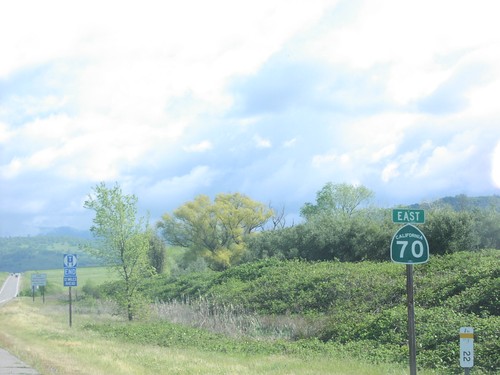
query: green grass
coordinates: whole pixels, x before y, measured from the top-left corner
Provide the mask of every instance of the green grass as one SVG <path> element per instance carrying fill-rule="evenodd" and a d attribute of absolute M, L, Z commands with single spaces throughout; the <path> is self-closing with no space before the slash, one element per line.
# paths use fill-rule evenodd
<path fill-rule="evenodd" d="M 56 294 L 65 293 L 68 288 L 63 285 L 64 272 L 62 267 L 61 269 L 57 269 L 38 271 L 28 271 L 22 274 L 22 278 L 21 280 L 22 284 L 20 289 L 26 294 L 31 294 L 31 274 L 47 274 L 47 279 L 46 294 Z M 118 276 L 116 272 L 106 267 L 82 267 L 77 269 L 78 286 L 71 289 L 77 291 L 86 284 L 94 286 L 102 284 L 108 281 L 113 281 L 118 279 Z"/>
<path fill-rule="evenodd" d="M 223 375 L 227 374 L 250 375 L 320 374 L 345 375 L 369 375 L 408 374 L 407 366 L 388 364 L 372 364 L 350 358 L 345 351 L 318 353 L 313 349 L 305 347 L 293 350 L 284 348 L 282 343 L 277 343 L 274 349 L 254 350 L 255 346 L 274 348 L 272 343 L 260 344 L 254 341 L 233 341 L 223 337 L 176 325 L 144 322 L 129 324 L 114 317 L 92 314 L 79 314 L 75 317 L 73 327 L 69 328 L 66 308 L 52 299 L 45 304 L 34 302 L 27 298 L 21 298 L 0 308 L 0 345 L 13 353 L 42 373 L 127 375 L 156 374 L 165 373 L 183 375 Z M 104 332 L 95 327 L 108 327 L 109 333 Z M 195 335 L 197 340 L 185 340 L 190 335 Z M 134 339 L 134 334 L 140 334 L 141 340 Z M 422 370 L 421 375 L 435 374 Z M 236 343 L 239 349 L 233 350 Z M 156 333 L 158 326 L 162 330 Z M 161 345 L 157 342 L 161 336 Z M 198 348 L 198 341 L 203 344 Z"/>
<path fill-rule="evenodd" d="M 10 273 L 4 272 L 0 272 L 0 289 L 1 287 L 5 281 L 9 274 Z"/>

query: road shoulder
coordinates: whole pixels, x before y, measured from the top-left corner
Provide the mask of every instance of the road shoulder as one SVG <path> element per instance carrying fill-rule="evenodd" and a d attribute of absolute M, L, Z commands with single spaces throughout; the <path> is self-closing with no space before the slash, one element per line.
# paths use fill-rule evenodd
<path fill-rule="evenodd" d="M 5 350 L 0 348 L 0 375 L 39 375 L 39 373 L 35 370 L 17 358 L 15 357 Z"/>

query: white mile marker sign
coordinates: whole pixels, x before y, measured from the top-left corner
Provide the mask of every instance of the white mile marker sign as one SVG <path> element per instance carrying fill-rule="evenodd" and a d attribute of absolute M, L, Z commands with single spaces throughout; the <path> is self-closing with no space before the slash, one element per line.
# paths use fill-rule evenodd
<path fill-rule="evenodd" d="M 474 352 L 473 347 L 474 335 L 474 331 L 472 327 L 460 327 L 460 366 L 463 368 L 470 368 L 474 366 Z"/>

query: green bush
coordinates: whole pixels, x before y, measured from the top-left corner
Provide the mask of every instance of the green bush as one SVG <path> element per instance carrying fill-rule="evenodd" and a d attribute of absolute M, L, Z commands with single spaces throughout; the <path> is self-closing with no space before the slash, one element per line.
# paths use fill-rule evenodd
<path fill-rule="evenodd" d="M 500 280 L 500 250 L 485 250 L 478 252 L 460 252 L 444 256 L 431 256 L 429 263 L 415 267 L 416 302 L 419 306 L 426 307 L 441 306 L 445 304 L 456 311 L 480 314 L 484 312 L 494 315 L 498 315 L 499 307 L 499 291 L 498 284 Z"/>
<path fill-rule="evenodd" d="M 408 359 L 405 267 L 394 263 L 361 262 L 357 263 L 327 262 L 310 262 L 295 260 L 266 259 L 232 268 L 220 273 L 210 271 L 172 277 L 160 276 L 149 280 L 145 290 L 151 300 L 193 300 L 203 297 L 215 305 L 236 306 L 240 309 L 264 315 L 306 315 L 317 327 L 317 342 L 326 347 L 350 351 L 361 358 L 368 358 L 374 362 L 395 361 L 403 363 Z M 458 363 L 459 328 L 470 325 L 475 331 L 475 373 L 494 373 L 500 371 L 499 345 L 500 327 L 499 307 L 500 253 L 497 249 L 474 252 L 458 252 L 443 256 L 432 256 L 427 264 L 415 266 L 415 305 L 418 365 L 450 373 L 460 371 Z M 107 294 L 113 294 L 113 283 L 106 286 Z"/>
<path fill-rule="evenodd" d="M 339 260 L 343 261 L 388 260 L 388 253 L 385 249 L 393 234 L 393 226 L 388 219 L 388 210 L 366 209 L 357 211 L 353 215 L 348 217 L 335 215 L 315 215 L 305 223 L 284 229 L 262 232 L 252 237 L 248 243 L 248 253 L 246 257 L 246 261 L 253 261 L 270 257 L 276 257 L 282 259 L 295 259 L 299 258 L 311 261 Z"/>

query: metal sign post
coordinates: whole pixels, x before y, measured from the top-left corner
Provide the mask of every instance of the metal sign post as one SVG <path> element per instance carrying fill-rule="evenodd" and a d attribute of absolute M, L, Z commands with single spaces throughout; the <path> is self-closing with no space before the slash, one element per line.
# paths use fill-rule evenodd
<path fill-rule="evenodd" d="M 416 344 L 415 325 L 414 302 L 413 270 L 413 264 L 406 264 L 407 284 L 407 300 L 408 322 L 407 324 L 408 328 L 408 335 L 409 355 L 410 375 L 417 375 L 416 356 Z"/>
<path fill-rule="evenodd" d="M 43 304 L 45 302 L 45 298 L 44 294 L 45 290 L 45 287 L 47 283 L 47 274 L 32 274 L 31 277 L 32 292 L 33 300 L 34 303 L 35 299 L 35 289 L 38 287 L 42 288 L 41 289 L 42 296 L 43 300 Z"/>
<path fill-rule="evenodd" d="M 390 246 L 390 255 L 393 262 L 401 264 L 406 264 L 406 279 L 408 320 L 407 324 L 408 334 L 409 358 L 410 375 L 417 375 L 416 354 L 415 315 L 414 310 L 414 297 L 413 268 L 414 264 L 419 264 L 426 263 L 429 258 L 429 248 L 427 240 L 424 234 L 415 226 L 411 223 L 417 223 L 421 224 L 425 222 L 425 214 L 423 210 L 394 209 L 392 215 L 394 223 L 402 223 L 406 224 L 399 229 L 392 238 Z"/>
<path fill-rule="evenodd" d="M 69 287 L 69 326 L 72 327 L 72 298 L 71 287 Z"/>
<path fill-rule="evenodd" d="M 69 325 L 71 328 L 72 324 L 72 286 L 77 287 L 77 275 L 76 271 L 77 263 L 77 254 L 64 254 L 63 262 L 64 268 L 64 276 L 63 280 L 64 282 L 64 286 L 69 286 Z"/>

